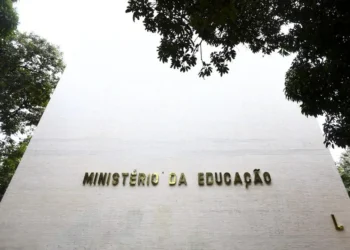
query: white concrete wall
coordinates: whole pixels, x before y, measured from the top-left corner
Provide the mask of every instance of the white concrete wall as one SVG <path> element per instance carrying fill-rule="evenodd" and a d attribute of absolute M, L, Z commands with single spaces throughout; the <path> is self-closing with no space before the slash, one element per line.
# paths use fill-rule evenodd
<path fill-rule="evenodd" d="M 139 83 L 95 82 L 86 86 L 80 82 L 70 82 L 66 80 L 59 86 L 45 114 L 3 201 L 0 205 L 0 249 L 204 249 L 271 250 L 294 249 L 327 250 L 331 249 L 344 250 L 350 247 L 350 202 L 333 165 L 329 151 L 324 148 L 320 131 L 315 119 L 304 118 L 295 104 L 285 101 L 281 89 L 272 84 L 261 85 L 256 82 L 210 84 L 169 82 L 157 83 Z M 125 186 L 91 187 L 82 185 L 84 172 L 131 172 L 135 169 L 139 172 L 161 172 L 158 187 L 135 187 Z M 251 172 L 256 168 L 270 172 L 273 180 L 270 186 L 251 186 L 247 189 L 240 186 L 197 186 L 197 172 Z M 186 173 L 188 186 L 172 187 L 168 185 L 168 172 Z M 331 212 L 335 214 L 340 224 L 345 225 L 345 232 L 336 231 L 330 216 Z"/>

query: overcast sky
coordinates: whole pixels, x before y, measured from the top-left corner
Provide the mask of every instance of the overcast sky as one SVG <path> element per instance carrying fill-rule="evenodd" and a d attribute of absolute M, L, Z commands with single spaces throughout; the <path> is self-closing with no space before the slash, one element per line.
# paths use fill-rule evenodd
<path fill-rule="evenodd" d="M 197 68 L 186 74 L 173 70 L 158 61 L 156 51 L 156 47 L 158 43 L 158 35 L 147 33 L 141 23 L 133 23 L 131 15 L 125 13 L 127 0 L 102 0 L 98 1 L 86 0 L 20 0 L 16 5 L 19 13 L 20 21 L 19 30 L 29 32 L 33 32 L 45 38 L 52 43 L 58 45 L 64 54 L 64 59 L 67 67 L 60 84 L 69 84 L 69 81 L 79 81 L 83 82 L 90 81 L 138 81 L 144 83 L 144 79 L 164 80 L 177 82 L 203 82 L 203 84 L 219 84 L 223 82 L 227 83 L 238 84 L 248 81 L 258 81 L 264 84 L 276 83 L 282 94 L 284 76 L 292 61 L 291 57 L 283 58 L 279 55 L 265 56 L 250 53 L 244 46 L 238 48 L 238 54 L 236 59 L 230 66 L 230 74 L 221 78 L 216 74 L 205 81 L 197 77 L 199 69 Z M 333 158 L 338 161 L 341 150 L 331 150 Z M 121 72 L 129 77 L 121 77 Z M 320 125 L 323 119 L 319 119 Z"/>

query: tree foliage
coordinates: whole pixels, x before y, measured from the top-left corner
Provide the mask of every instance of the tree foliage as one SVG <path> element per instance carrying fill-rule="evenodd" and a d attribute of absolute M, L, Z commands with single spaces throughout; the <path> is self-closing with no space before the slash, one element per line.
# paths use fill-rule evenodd
<path fill-rule="evenodd" d="M 18 143 L 8 138 L 8 140 L 0 141 L 0 202 L 4 194 L 18 166 L 25 151 L 30 140 L 30 136 Z"/>
<path fill-rule="evenodd" d="M 13 39 L 3 42 L 3 46 L 0 47 L 0 75 L 0 132 L 10 136 L 19 132 L 24 132 L 26 128 L 37 125 L 45 107 L 46 107 L 51 95 L 57 84 L 60 76 L 64 69 L 64 65 L 62 55 L 56 47 L 49 43 L 44 39 L 32 34 L 25 34 L 17 33 Z"/>
<path fill-rule="evenodd" d="M 11 35 L 16 28 L 18 23 L 18 16 L 13 6 L 13 2 L 17 2 L 16 1 L 10 0 L 0 0 L 0 39 L 2 39 L 6 38 Z"/>
<path fill-rule="evenodd" d="M 348 97 L 350 93 L 350 1 L 345 0 L 188 0 L 129 0 L 126 12 L 133 14 L 133 21 L 142 19 L 146 31 L 159 34 L 161 38 L 157 49 L 159 60 L 164 63 L 169 62 L 171 68 L 178 69 L 182 72 L 186 72 L 196 65 L 198 56 L 203 64 L 198 75 L 203 78 L 211 75 L 214 68 L 221 76 L 228 73 L 229 69 L 228 65 L 236 56 L 235 47 L 240 44 L 246 44 L 254 53 L 259 52 L 269 54 L 276 51 L 284 56 L 294 52 L 296 56 L 291 67 L 286 74 L 285 93 L 288 99 L 300 103 L 302 113 L 308 116 L 325 115 L 326 121 L 324 125 L 325 139 L 326 146 L 337 145 L 341 147 L 350 146 L 350 101 Z M 216 50 L 211 53 L 209 59 L 203 58 L 202 53 L 202 46 L 203 42 Z"/>
<path fill-rule="evenodd" d="M 32 34 L 21 33 L 16 30 L 18 22 L 17 13 L 13 7 L 11 0 L 0 0 L 0 201 L 6 190 L 28 144 L 30 139 L 31 133 L 39 121 L 52 93 L 58 83 L 59 78 L 65 67 L 62 56 L 57 47 L 36 35 Z"/>
<path fill-rule="evenodd" d="M 338 168 L 339 172 L 349 196 L 350 198 L 350 150 L 349 148 L 342 154 L 341 159 L 338 165 Z"/>

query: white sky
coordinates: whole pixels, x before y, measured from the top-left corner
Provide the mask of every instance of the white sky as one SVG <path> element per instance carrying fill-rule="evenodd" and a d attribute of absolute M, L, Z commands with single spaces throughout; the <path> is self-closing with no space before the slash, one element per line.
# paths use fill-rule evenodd
<path fill-rule="evenodd" d="M 137 81 L 142 82 L 146 79 L 159 79 L 171 81 L 201 81 L 205 84 L 218 84 L 229 81 L 235 84 L 246 81 L 264 81 L 281 83 L 282 92 L 284 75 L 293 58 L 283 58 L 277 55 L 263 57 L 258 54 L 254 55 L 243 47 L 239 47 L 237 59 L 230 66 L 230 75 L 220 78 L 217 74 L 204 81 L 198 78 L 198 68 L 194 69 L 189 73 L 184 74 L 169 68 L 169 65 L 164 65 L 158 61 L 156 51 L 158 43 L 158 35 L 147 33 L 140 22 L 133 23 L 131 15 L 125 13 L 127 0 L 102 0 L 98 1 L 86 0 L 21 0 L 16 4 L 20 19 L 19 30 L 29 32 L 33 32 L 45 38 L 49 41 L 59 46 L 64 55 L 64 59 L 67 66 L 62 82 L 66 79 L 70 81 Z M 342 150 L 336 149 L 331 151 L 334 160 L 338 160 Z M 121 75 L 128 76 L 121 79 Z M 322 117 L 318 122 L 322 123 Z"/>

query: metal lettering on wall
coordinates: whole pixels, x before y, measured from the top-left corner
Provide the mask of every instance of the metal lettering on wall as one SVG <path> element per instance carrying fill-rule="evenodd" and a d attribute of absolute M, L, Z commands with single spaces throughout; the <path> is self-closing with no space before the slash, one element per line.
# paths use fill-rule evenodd
<path fill-rule="evenodd" d="M 160 181 L 160 174 L 156 173 L 137 173 L 136 170 L 131 173 L 126 172 L 118 173 L 86 172 L 83 179 L 83 185 L 98 186 L 132 186 L 157 186 Z M 200 186 L 209 186 L 218 185 L 220 186 L 224 184 L 227 186 L 234 185 L 244 186 L 247 188 L 252 185 L 263 185 L 265 184 L 270 185 L 272 181 L 271 175 L 267 171 L 260 175 L 260 169 L 254 169 L 253 173 L 246 172 L 242 174 L 236 172 L 232 175 L 228 172 L 223 173 L 219 172 L 211 173 L 213 172 L 199 172 L 196 183 Z M 172 172 L 168 174 L 167 181 L 170 186 L 186 186 L 188 185 L 185 173 L 178 173 Z"/>

